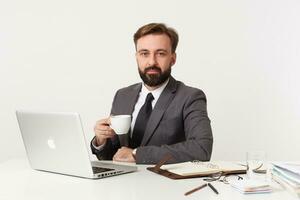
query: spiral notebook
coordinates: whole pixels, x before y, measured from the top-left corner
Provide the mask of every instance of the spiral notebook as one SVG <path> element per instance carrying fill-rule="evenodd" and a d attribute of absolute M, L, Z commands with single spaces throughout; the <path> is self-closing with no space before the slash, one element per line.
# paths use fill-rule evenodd
<path fill-rule="evenodd" d="M 153 167 L 148 167 L 147 169 L 153 172 L 167 177 L 173 179 L 183 179 L 188 178 L 203 177 L 210 176 L 216 174 L 226 175 L 231 174 L 245 174 L 246 172 L 246 166 L 244 166 L 234 162 L 224 161 L 213 161 L 207 162 L 195 161 L 185 162 L 173 164 L 163 164 L 166 163 L 170 158 L 171 157 L 166 157 L 155 166 Z"/>

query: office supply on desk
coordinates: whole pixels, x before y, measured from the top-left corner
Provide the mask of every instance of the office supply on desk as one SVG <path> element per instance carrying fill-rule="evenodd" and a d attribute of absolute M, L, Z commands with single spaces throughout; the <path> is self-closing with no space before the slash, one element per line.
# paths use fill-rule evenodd
<path fill-rule="evenodd" d="M 38 170 L 68 175 L 95 179 L 132 172 L 137 170 L 137 166 L 132 166 L 106 161 L 95 161 L 91 162 L 89 158 L 87 146 L 79 114 L 75 113 L 57 113 L 41 112 L 17 111 L 16 113 L 20 129 L 27 154 L 28 159 L 32 168 Z"/>
<path fill-rule="evenodd" d="M 210 183 L 206 184 L 217 194 L 219 194 L 219 193 L 215 187 Z"/>
<path fill-rule="evenodd" d="M 278 183 L 292 194 L 297 197 L 300 198 L 300 162 L 274 162 L 276 163 L 272 163 L 271 173 L 272 179 Z"/>
<path fill-rule="evenodd" d="M 248 179 L 243 179 L 245 180 L 231 181 L 230 184 L 231 186 L 240 192 L 244 194 L 249 194 L 264 193 L 268 193 L 272 192 L 272 189 L 270 185 L 265 181 L 256 180 Z"/>
<path fill-rule="evenodd" d="M 210 176 L 216 174 L 224 175 L 235 174 L 242 174 L 246 173 L 246 167 L 240 165 L 233 162 L 219 161 L 203 162 L 199 161 L 185 162 L 173 164 L 168 164 L 164 165 L 170 158 L 171 160 L 170 156 L 168 157 L 164 157 L 156 166 L 152 167 L 148 167 L 147 169 L 153 172 L 167 177 L 173 179 L 179 179 L 190 178 Z"/>
<path fill-rule="evenodd" d="M 184 194 L 186 196 L 191 194 L 207 186 L 207 183 L 203 184 L 200 186 L 193 189 L 189 191 Z"/>

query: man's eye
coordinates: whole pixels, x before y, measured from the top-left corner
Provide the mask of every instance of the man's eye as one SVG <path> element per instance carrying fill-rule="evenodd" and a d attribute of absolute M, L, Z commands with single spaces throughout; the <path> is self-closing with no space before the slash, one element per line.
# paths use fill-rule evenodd
<path fill-rule="evenodd" d="M 166 55 L 167 54 L 163 52 L 159 52 L 158 55 L 161 56 L 161 57 Z"/>
<path fill-rule="evenodd" d="M 150 55 L 146 52 L 142 52 L 141 51 L 140 56 L 144 56 L 143 57 Z"/>

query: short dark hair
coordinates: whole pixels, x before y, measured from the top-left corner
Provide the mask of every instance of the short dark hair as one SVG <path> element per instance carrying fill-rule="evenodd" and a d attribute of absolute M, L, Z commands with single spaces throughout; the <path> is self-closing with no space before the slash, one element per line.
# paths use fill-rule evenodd
<path fill-rule="evenodd" d="M 178 35 L 175 29 L 166 26 L 165 24 L 161 23 L 149 23 L 139 28 L 135 34 L 134 35 L 134 39 L 135 47 L 137 44 L 137 40 L 142 37 L 151 34 L 165 34 L 169 37 L 171 41 L 172 53 L 175 53 L 179 39 Z"/>

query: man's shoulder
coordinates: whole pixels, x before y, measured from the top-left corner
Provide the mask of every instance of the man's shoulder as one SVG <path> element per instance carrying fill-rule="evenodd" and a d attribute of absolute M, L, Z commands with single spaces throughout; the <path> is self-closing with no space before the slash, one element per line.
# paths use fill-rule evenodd
<path fill-rule="evenodd" d="M 190 86 L 189 86 L 180 81 L 177 81 L 177 89 L 179 93 L 183 93 L 187 95 L 190 94 L 198 94 L 205 95 L 203 91 L 201 91 L 203 90 L 196 87 Z"/>
<path fill-rule="evenodd" d="M 202 101 L 206 102 L 207 100 L 205 93 L 200 89 L 196 87 L 192 86 L 185 85 L 184 83 L 180 82 L 178 82 L 177 85 L 177 89 L 176 94 L 174 100 L 178 105 L 182 104 L 186 105 L 190 105 L 193 102 L 198 101 Z"/>
<path fill-rule="evenodd" d="M 130 91 L 136 90 L 140 90 L 141 87 L 141 83 L 134 83 L 136 84 L 129 85 L 129 86 L 118 89 L 117 92 L 119 94 L 128 93 Z"/>

